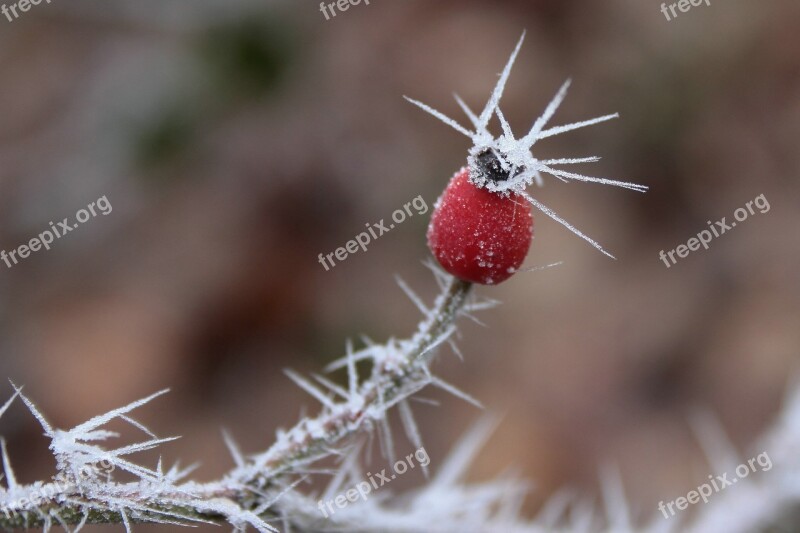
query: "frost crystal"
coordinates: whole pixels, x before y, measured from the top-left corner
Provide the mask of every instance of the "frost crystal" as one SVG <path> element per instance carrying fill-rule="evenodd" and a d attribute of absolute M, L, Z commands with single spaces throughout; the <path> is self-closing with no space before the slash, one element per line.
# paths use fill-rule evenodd
<path fill-rule="evenodd" d="M 600 160 L 598 156 L 551 159 L 537 159 L 532 152 L 532 148 L 538 140 L 613 119 L 619 116 L 615 113 L 565 125 L 546 128 L 566 96 L 570 81 L 565 82 L 526 135 L 517 140 L 500 108 L 499 104 L 512 68 L 524 40 L 523 33 L 482 112 L 477 116 L 457 94 L 455 99 L 470 121 L 474 130 L 469 130 L 454 120 L 425 104 L 407 97 L 406 99 L 471 139 L 472 144 L 467 157 L 470 179 L 474 185 L 505 196 L 515 193 L 520 195 L 541 211 L 570 230 L 609 257 L 613 257 L 596 242 L 560 217 L 551 209 L 525 191 L 530 184 L 543 185 L 542 174 L 548 174 L 564 182 L 573 180 L 616 186 L 640 192 L 646 191 L 648 187 L 632 183 L 583 175 L 556 168 L 560 166 L 596 162 Z M 503 133 L 495 137 L 488 129 L 492 116 L 497 116 Z"/>

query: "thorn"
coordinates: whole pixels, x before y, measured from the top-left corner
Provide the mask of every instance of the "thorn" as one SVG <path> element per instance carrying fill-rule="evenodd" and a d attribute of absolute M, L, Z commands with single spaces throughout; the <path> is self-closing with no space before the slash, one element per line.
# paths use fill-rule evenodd
<path fill-rule="evenodd" d="M 472 461 L 494 431 L 498 424 L 498 420 L 494 417 L 488 415 L 483 417 L 470 428 L 465 435 L 460 438 L 456 446 L 448 455 L 443 464 L 439 466 L 438 471 L 430 485 L 441 488 L 453 486 L 463 477 Z"/>
<path fill-rule="evenodd" d="M 533 205 L 548 216 L 561 224 L 578 236 L 586 241 L 598 250 L 612 259 L 617 259 L 612 255 L 603 249 L 601 245 L 581 232 L 565 220 L 558 216 L 554 211 L 531 196 L 526 192 L 521 192 L 522 195 Z"/>
<path fill-rule="evenodd" d="M 127 405 L 91 419 L 69 430 L 69 433 L 76 435 L 86 432 L 101 426 L 113 419 L 121 416 L 139 407 L 148 403 L 154 399 L 169 392 L 169 389 L 164 389 L 149 396 L 131 403 Z"/>
<path fill-rule="evenodd" d="M 315 380 L 329 389 L 329 390 L 345 399 L 349 398 L 348 392 L 328 379 L 322 376 L 316 374 L 312 374 L 312 376 Z"/>
<path fill-rule="evenodd" d="M 423 103 L 405 96 L 404 97 L 405 99 L 438 119 L 469 138 L 473 138 L 474 134 L 466 129 L 457 122 L 438 111 Z"/>
<path fill-rule="evenodd" d="M 444 381 L 437 377 L 432 376 L 431 381 L 432 384 L 469 403 L 483 410 L 482 404 L 477 400 L 468 394 L 458 389 L 454 386 Z"/>
<path fill-rule="evenodd" d="M 404 400 L 398 404 L 399 413 L 407 436 L 411 443 L 418 449 L 423 449 L 424 447 L 422 441 L 421 435 L 413 415 L 413 412 L 409 403 Z M 426 465 L 421 465 L 426 479 L 429 477 L 429 471 Z"/>
<path fill-rule="evenodd" d="M 554 127 L 541 132 L 538 137 L 539 140 L 585 127 L 618 118 L 620 114 L 616 113 L 611 114 L 583 121 L 560 126 Z"/>
<path fill-rule="evenodd" d="M 521 272 L 532 272 L 544 270 L 555 267 L 563 265 L 564 263 L 562 260 L 557 262 L 542 266 L 530 267 L 523 269 L 518 270 Z"/>
<path fill-rule="evenodd" d="M 359 380 L 355 357 L 353 351 L 352 342 L 348 339 L 346 347 L 347 361 L 348 382 L 350 398 L 354 398 L 357 392 Z"/>
<path fill-rule="evenodd" d="M 15 399 L 19 396 L 21 389 L 21 388 L 17 389 L 12 382 L 12 385 L 15 389 L 15 393 L 9 399 L 1 408 L 0 406 L 0 417 L 4 416 L 3 415 L 11 405 Z"/>
<path fill-rule="evenodd" d="M 477 134 L 488 133 L 487 128 L 481 128 L 479 119 L 474 113 L 461 98 L 457 93 L 453 93 L 454 98 L 458 104 L 467 116 L 475 129 Z"/>
<path fill-rule="evenodd" d="M 567 79 L 559 89 L 554 97 L 547 106 L 543 113 L 534 123 L 529 133 L 520 140 L 520 144 L 529 150 L 537 140 L 541 131 L 558 109 L 565 98 L 568 90 L 571 84 L 571 80 Z"/>
<path fill-rule="evenodd" d="M 223 429 L 222 433 L 225 444 L 228 449 L 237 468 L 241 468 L 245 466 L 246 462 L 242 453 L 238 445 L 235 441 L 227 429 Z"/>
<path fill-rule="evenodd" d="M 335 403 L 318 389 L 305 379 L 290 369 L 283 370 L 289 378 L 293 380 L 296 384 L 316 399 L 325 406 L 331 409 L 335 408 Z"/>
<path fill-rule="evenodd" d="M 494 89 L 491 96 L 479 118 L 479 124 L 483 130 L 486 128 L 492 115 L 497 107 L 505 89 L 505 87 L 514 63 L 524 41 L 526 34 L 524 30 L 515 48 L 501 74 L 497 84 Z"/>
<path fill-rule="evenodd" d="M 10 490 L 16 489 L 19 485 L 18 484 L 13 470 L 11 466 L 9 455 L 8 455 L 6 442 L 4 438 L 0 438 L 0 450 L 2 453 L 2 459 L 3 467 L 7 481 L 7 485 Z"/>
<path fill-rule="evenodd" d="M 409 299 L 414 303 L 424 316 L 429 317 L 431 312 L 424 304 L 418 296 L 405 282 L 401 277 L 395 276 L 396 281 L 397 283 Z"/>
<path fill-rule="evenodd" d="M 16 389 L 18 395 L 22 400 L 30 411 L 40 424 L 45 432 L 45 435 L 52 438 L 56 435 L 53 429 L 44 417 L 27 397 L 21 393 L 22 388 L 17 386 L 11 381 L 12 386 Z"/>

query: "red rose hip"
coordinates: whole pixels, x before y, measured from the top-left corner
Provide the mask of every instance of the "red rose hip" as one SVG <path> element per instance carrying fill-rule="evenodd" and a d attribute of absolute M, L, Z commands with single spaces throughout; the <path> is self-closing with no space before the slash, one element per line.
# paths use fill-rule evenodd
<path fill-rule="evenodd" d="M 452 178 L 435 207 L 427 233 L 428 246 L 444 270 L 463 280 L 481 284 L 497 284 L 511 277 L 523 263 L 529 249 L 533 234 L 533 218 L 529 201 L 512 190 L 507 197 L 476 186 L 470 181 L 469 168 L 465 167 Z M 489 176 L 500 179 L 504 176 Z"/>

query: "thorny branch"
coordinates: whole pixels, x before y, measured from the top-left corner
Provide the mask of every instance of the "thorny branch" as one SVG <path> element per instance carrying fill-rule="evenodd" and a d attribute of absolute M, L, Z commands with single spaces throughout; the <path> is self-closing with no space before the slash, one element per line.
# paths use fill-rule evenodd
<path fill-rule="evenodd" d="M 491 306 L 494 302 L 468 303 L 469 284 L 434 270 L 442 291 L 430 311 L 401 280 L 399 284 L 425 315 L 416 333 L 407 340 L 391 339 L 384 345 L 371 343 L 356 353 L 349 342 L 346 357 L 329 366 L 329 370 L 347 367 L 348 390 L 321 376 L 313 376 L 325 389 L 291 372 L 289 376 L 324 405 L 316 418 L 303 418 L 290 431 L 279 431 L 275 444 L 264 452 L 247 459 L 229 442 L 237 466 L 219 481 L 203 484 L 181 481 L 188 472 L 176 467 L 165 473 L 161 464 L 151 469 L 129 462 L 125 456 L 150 449 L 174 439 L 159 439 L 145 427 L 128 416 L 129 412 L 159 396 L 162 392 L 95 418 L 68 431 L 54 429 L 19 387 L 0 412 L 0 417 L 17 396 L 21 397 L 51 440 L 50 447 L 57 461 L 59 480 L 23 485 L 17 483 L 3 444 L 3 458 L 9 488 L 0 490 L 0 527 L 7 529 L 60 525 L 81 527 L 86 524 L 111 523 L 155 522 L 186 524 L 197 522 L 228 522 L 239 530 L 251 525 L 261 531 L 276 531 L 267 522 L 275 519 L 291 522 L 274 504 L 293 489 L 293 482 L 310 464 L 340 451 L 349 437 L 381 428 L 382 444 L 389 457 L 393 456 L 391 437 L 388 433 L 387 411 L 431 383 L 474 402 L 471 398 L 431 374 L 429 364 L 440 344 L 451 341 L 459 315 Z M 95 443 L 118 435 L 101 428 L 114 419 L 125 420 L 149 435 L 149 440 L 109 451 Z M 140 478 L 137 482 L 120 483 L 92 468 L 101 461 Z M 362 381 L 357 374 L 356 363 L 367 359 L 373 362 L 372 374 Z M 417 444 L 421 441 L 414 429 L 408 436 Z M 412 418 L 406 426 L 416 428 Z M 405 405 L 404 417 L 411 412 Z"/>

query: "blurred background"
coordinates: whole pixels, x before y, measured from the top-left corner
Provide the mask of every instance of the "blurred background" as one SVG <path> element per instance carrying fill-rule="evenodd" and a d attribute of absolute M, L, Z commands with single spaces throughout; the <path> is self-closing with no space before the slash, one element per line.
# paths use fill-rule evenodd
<path fill-rule="evenodd" d="M 166 461 L 203 462 L 195 477 L 211 480 L 231 466 L 219 429 L 227 427 L 249 453 L 267 448 L 276 431 L 319 407 L 281 372 L 285 367 L 312 373 L 343 353 L 346 338 L 405 336 L 414 329 L 419 314 L 394 283 L 397 273 L 428 299 L 435 295 L 424 236 L 429 214 L 415 216 L 327 272 L 317 260 L 330 252 L 420 194 L 431 206 L 454 171 L 464 164 L 468 140 L 402 100 L 407 94 L 462 120 L 451 94 L 455 90 L 474 108 L 482 107 L 523 28 L 528 34 L 503 99 L 503 110 L 516 131 L 527 129 L 568 76 L 574 84 L 553 125 L 619 112 L 621 119 L 542 141 L 538 157 L 603 155 L 603 161 L 576 171 L 649 185 L 648 194 L 549 179 L 537 197 L 617 256 L 612 262 L 544 215 L 537 216 L 536 235 L 526 267 L 564 261 L 560 267 L 517 275 L 500 287 L 477 290 L 504 303 L 480 317 L 488 327 L 462 323 L 464 362 L 445 350 L 436 366 L 440 375 L 482 401 L 502 421 L 475 467 L 472 479 L 485 479 L 511 466 L 534 483 L 528 507 L 532 515 L 547 496 L 566 485 L 597 499 L 600 469 L 617 467 L 636 516 L 651 516 L 657 502 L 683 496 L 711 473 L 688 419 L 697 409 L 712 411 L 746 459 L 762 451 L 751 445 L 775 417 L 800 353 L 800 205 L 798 194 L 800 119 L 800 5 L 789 0 L 711 2 L 667 22 L 656 0 L 371 1 L 326 20 L 315 1 L 56 0 L 36 6 L 15 21 L 0 20 L 0 249 L 10 251 L 104 195 L 114 211 L 98 216 L 11 268 L 0 262 L 0 375 L 19 383 L 56 426 L 67 427 L 167 386 L 173 392 L 142 410 L 138 417 L 159 434 L 184 437 L 160 450 Z M 439 407 L 418 404 L 416 412 L 434 472 L 449 448 L 481 413 L 453 397 L 427 390 Z M 1 421 L 19 477 L 27 483 L 50 475 L 54 466 L 38 424 L 18 403 Z M 659 257 L 762 193 L 771 206 L 667 270 Z M 410 472 L 395 487 L 418 485 L 424 480 Z M 397 452 L 412 452 L 412 444 L 398 437 Z"/>

